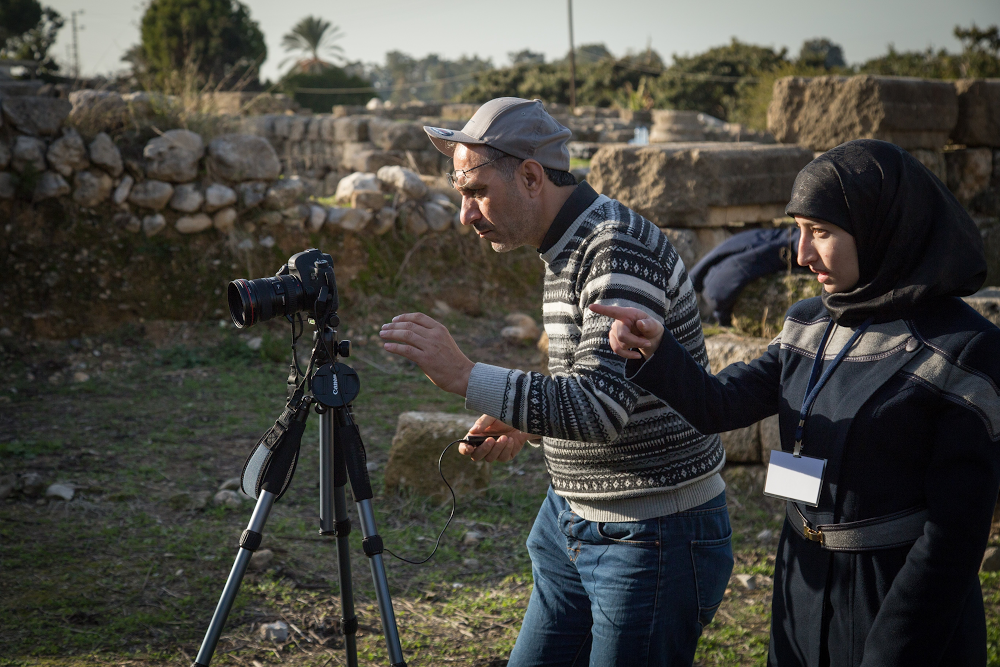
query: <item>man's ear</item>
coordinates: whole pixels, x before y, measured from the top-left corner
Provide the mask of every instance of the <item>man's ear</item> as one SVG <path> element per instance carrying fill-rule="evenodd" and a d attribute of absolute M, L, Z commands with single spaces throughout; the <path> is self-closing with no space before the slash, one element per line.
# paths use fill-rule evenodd
<path fill-rule="evenodd" d="M 522 162 L 518 171 L 518 176 L 525 188 L 529 197 L 533 198 L 541 194 L 545 178 L 544 169 L 537 161 L 529 159 Z"/>

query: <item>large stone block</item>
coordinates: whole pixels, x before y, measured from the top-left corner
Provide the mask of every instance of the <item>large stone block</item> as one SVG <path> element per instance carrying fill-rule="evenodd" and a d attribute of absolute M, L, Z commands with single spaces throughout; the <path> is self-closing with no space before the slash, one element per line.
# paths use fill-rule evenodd
<path fill-rule="evenodd" d="M 128 198 L 129 202 L 137 206 L 158 211 L 165 207 L 173 195 L 174 189 L 170 184 L 162 181 L 151 180 L 137 184 L 132 188 Z"/>
<path fill-rule="evenodd" d="M 24 134 L 35 136 L 50 136 L 56 134 L 72 108 L 72 104 L 68 100 L 57 98 L 33 97 L 3 97 L 0 101 L 5 121 L 10 123 L 18 131 Z"/>
<path fill-rule="evenodd" d="M 46 154 L 47 161 L 51 168 L 66 177 L 70 177 L 74 171 L 85 169 L 89 166 L 89 161 L 86 147 L 81 137 L 74 128 L 65 128 L 63 136 L 51 143 Z"/>
<path fill-rule="evenodd" d="M 407 121 L 395 121 L 379 117 L 372 117 L 368 123 L 368 130 L 369 140 L 383 150 L 422 150 L 428 147 L 430 142 L 422 128 L 421 124 Z"/>
<path fill-rule="evenodd" d="M 969 147 L 1000 147 L 1000 79 L 965 79 L 955 82 L 958 104 L 958 118 L 951 135 L 952 141 L 957 144 L 963 144 Z"/>
<path fill-rule="evenodd" d="M 365 142 L 369 140 L 368 126 L 369 116 L 348 116 L 350 117 L 335 118 L 333 122 L 334 134 L 333 138 L 337 143 L 358 142 Z"/>
<path fill-rule="evenodd" d="M 712 371 L 716 373 L 733 363 L 741 362 L 747 363 L 759 357 L 766 351 L 769 341 L 765 339 L 744 337 L 727 334 L 720 334 L 706 338 L 706 346 Z M 741 463 L 755 463 L 761 461 L 762 438 L 761 422 L 740 429 L 720 434 L 726 453 L 727 461 Z"/>
<path fill-rule="evenodd" d="M 803 147 L 740 143 L 711 143 L 658 144 L 646 146 L 612 145 L 603 147 L 593 156 L 588 181 L 595 189 L 619 201 L 660 226 L 681 227 L 725 226 L 734 222 L 754 222 L 768 220 L 782 214 L 797 173 L 813 159 L 813 152 Z"/>
<path fill-rule="evenodd" d="M 245 134 L 227 134 L 216 138 L 209 143 L 207 163 L 209 173 L 222 180 L 230 182 L 257 181 L 268 181 L 277 179 L 281 171 L 281 164 L 273 146 L 263 137 Z"/>
<path fill-rule="evenodd" d="M 967 206 L 978 195 L 989 187 L 993 171 L 993 151 L 988 148 L 971 148 L 945 152 L 944 157 L 946 168 L 946 183 L 948 187 L 960 202 Z"/>
<path fill-rule="evenodd" d="M 775 82 L 772 100 L 768 110 L 768 129 L 779 142 L 801 144 L 815 150 L 827 150 L 852 139 L 871 138 L 892 142 L 906 149 L 939 149 L 947 144 L 958 117 L 958 100 L 954 85 L 950 82 L 898 77 L 861 75 L 852 77 L 785 77 Z"/>
<path fill-rule="evenodd" d="M 73 199 L 81 206 L 90 207 L 96 206 L 110 197 L 114 184 L 110 176 L 101 170 L 87 170 L 77 172 L 74 181 Z"/>
<path fill-rule="evenodd" d="M 418 494 L 441 500 L 451 497 L 437 472 L 437 462 L 441 452 L 452 441 L 463 438 L 476 421 L 475 416 L 433 412 L 403 412 L 399 417 L 385 472 L 385 486 L 387 492 L 394 492 L 406 487 Z M 456 445 L 446 454 L 442 463 L 442 471 L 458 495 L 486 488 L 490 479 L 490 464 L 485 462 L 474 462 L 458 453 Z"/>
<path fill-rule="evenodd" d="M 143 154 L 146 160 L 146 170 L 148 178 L 176 183 L 182 183 L 194 180 L 198 172 L 198 165 L 205 152 L 204 143 L 199 135 L 188 130 L 176 129 L 165 132 L 160 136 L 149 141 L 144 149 Z"/>

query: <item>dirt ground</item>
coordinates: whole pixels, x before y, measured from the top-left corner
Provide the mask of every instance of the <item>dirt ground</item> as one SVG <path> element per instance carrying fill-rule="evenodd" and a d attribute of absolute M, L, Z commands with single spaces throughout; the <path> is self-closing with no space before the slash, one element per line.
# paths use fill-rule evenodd
<path fill-rule="evenodd" d="M 37 473 L 40 484 L 67 483 L 76 491 L 69 503 L 17 491 L 0 504 L 0 665 L 187 665 L 194 659 L 252 509 L 249 501 L 230 509 L 212 501 L 221 483 L 239 475 L 244 458 L 281 410 L 285 393 L 287 325 L 272 322 L 244 333 L 223 322 L 183 323 L 147 322 L 122 327 L 113 334 L 52 342 L 0 338 L 0 477 Z M 503 666 L 516 637 L 531 588 L 530 564 L 523 544 L 549 482 L 538 450 L 527 448 L 513 463 L 493 465 L 491 486 L 481 493 L 459 495 L 455 519 L 433 560 L 415 567 L 387 557 L 386 565 L 405 656 L 409 665 Z M 316 418 L 307 427 L 296 478 L 269 518 L 262 547 L 275 554 L 268 568 L 247 575 L 212 664 L 218 665 L 320 667 L 345 664 L 334 539 L 318 536 Z M 461 399 L 437 390 L 413 365 L 387 355 L 375 343 L 375 333 L 389 313 L 369 308 L 362 319 L 345 323 L 345 333 L 356 345 L 350 361 L 362 377 L 362 391 L 354 406 L 372 467 L 377 523 L 388 548 L 411 559 L 427 555 L 451 508 L 415 496 L 383 493 L 382 478 L 398 413 L 409 410 L 465 411 Z M 725 600 L 700 642 L 697 665 L 762 665 L 767 651 L 773 555 L 783 517 L 781 503 L 762 496 L 763 468 L 731 465 L 725 470 L 737 563 Z M 499 337 L 500 320 L 444 311 L 439 315 L 473 359 L 538 371 L 542 360 L 533 345 L 511 346 Z M 388 664 L 369 572 L 357 530 L 352 533 L 354 582 L 360 624 L 359 655 L 362 664 Z M 989 617 L 990 665 L 1000 665 L 1000 574 L 981 574 Z M 280 619 L 292 630 L 283 643 L 262 639 L 260 626 Z M 462 540 L 468 530 L 481 534 L 475 544 Z"/>

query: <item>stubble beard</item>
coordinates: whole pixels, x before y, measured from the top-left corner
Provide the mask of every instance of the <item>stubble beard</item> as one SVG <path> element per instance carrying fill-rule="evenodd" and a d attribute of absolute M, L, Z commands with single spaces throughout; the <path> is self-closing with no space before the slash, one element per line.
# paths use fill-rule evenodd
<path fill-rule="evenodd" d="M 491 225 L 495 235 L 500 236 L 499 240 L 491 242 L 492 249 L 498 253 L 506 253 L 529 243 L 532 221 L 534 217 L 530 202 L 511 184 L 507 193 L 507 201 L 503 211 L 499 216 L 495 215 L 497 224 Z"/>

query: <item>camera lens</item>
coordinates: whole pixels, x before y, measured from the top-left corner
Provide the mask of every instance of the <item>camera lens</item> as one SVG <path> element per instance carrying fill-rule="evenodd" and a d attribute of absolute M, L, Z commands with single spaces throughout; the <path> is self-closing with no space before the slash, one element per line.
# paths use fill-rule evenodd
<path fill-rule="evenodd" d="M 293 275 L 283 275 L 253 280 L 241 279 L 230 282 L 228 289 L 228 302 L 234 324 L 239 328 L 245 328 L 280 315 L 293 314 L 302 308 L 303 289 L 301 282 Z"/>

